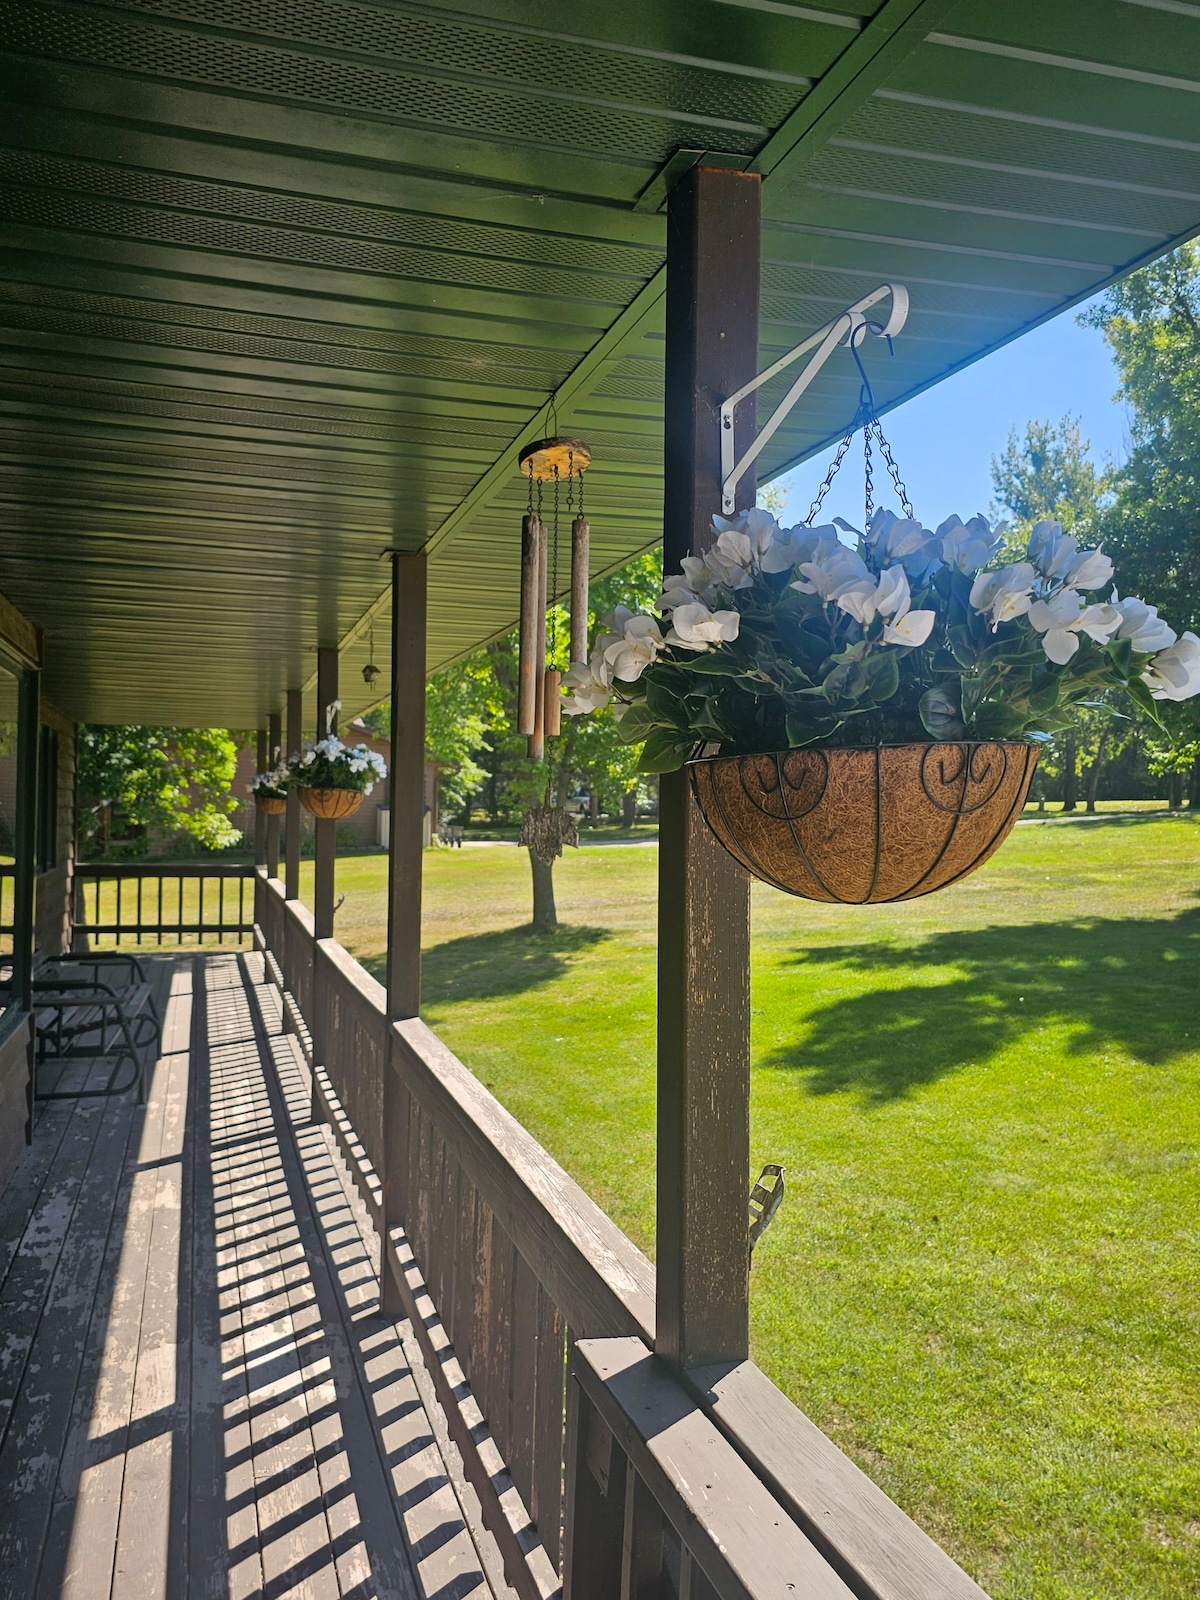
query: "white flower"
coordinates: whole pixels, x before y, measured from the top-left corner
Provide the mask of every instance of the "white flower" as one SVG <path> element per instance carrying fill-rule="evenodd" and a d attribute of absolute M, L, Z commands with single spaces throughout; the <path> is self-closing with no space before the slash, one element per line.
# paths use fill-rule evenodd
<path fill-rule="evenodd" d="M 604 656 L 614 677 L 628 683 L 636 682 L 646 667 L 652 663 L 665 643 L 656 619 L 648 616 L 631 614 L 625 624 L 623 635 L 605 649 Z"/>
<path fill-rule="evenodd" d="M 1156 608 L 1135 597 L 1130 597 L 1124 600 L 1115 600 L 1115 608 L 1121 615 L 1122 620 L 1116 636 L 1120 640 L 1129 639 L 1134 651 L 1141 653 L 1152 653 L 1173 645 L 1178 637 L 1165 620 L 1159 617 Z"/>
<path fill-rule="evenodd" d="M 877 587 L 876 581 L 869 575 L 842 587 L 836 597 L 836 605 L 864 627 L 869 626 L 875 615 Z"/>
<path fill-rule="evenodd" d="M 1143 681 L 1147 683 L 1155 699 L 1179 702 L 1200 693 L 1200 638 L 1190 631 L 1184 633 L 1178 640 L 1156 653 L 1141 674 Z"/>
<path fill-rule="evenodd" d="M 836 601 L 841 593 L 871 576 L 868 569 L 855 550 L 839 542 L 834 548 L 818 552 L 813 559 L 799 564 L 805 581 L 796 581 L 790 586 L 804 593 L 817 593 L 824 602 Z"/>
<path fill-rule="evenodd" d="M 626 624 L 634 617 L 635 613 L 629 608 L 622 605 L 615 608 L 600 619 L 600 626 L 617 638 L 623 636 Z"/>
<path fill-rule="evenodd" d="M 1086 591 L 1102 588 L 1110 582 L 1113 576 L 1113 562 L 1099 548 L 1079 551 L 1068 564 L 1063 580 L 1067 585 Z"/>
<path fill-rule="evenodd" d="M 1082 615 L 1080 595 L 1074 589 L 1063 589 L 1051 599 L 1037 601 L 1028 608 L 1029 623 L 1042 635 L 1042 647 L 1048 659 L 1057 664 L 1065 664 L 1079 649 L 1077 627 Z"/>
<path fill-rule="evenodd" d="M 1085 607 L 1077 624 L 1079 631 L 1087 634 L 1095 641 L 1101 643 L 1107 642 L 1117 631 L 1121 623 L 1121 614 L 1115 606 L 1107 603 L 1099 603 Z"/>
<path fill-rule="evenodd" d="M 1031 592 L 1037 576 L 1033 567 L 1028 561 L 1009 565 L 996 572 L 979 574 L 975 579 L 969 596 L 971 606 L 982 613 L 990 614 L 993 630 L 1001 624 L 1027 613 L 1032 603 Z"/>
<path fill-rule="evenodd" d="M 876 608 L 882 616 L 903 615 L 910 609 L 911 594 L 907 575 L 902 565 L 894 565 L 881 573 L 875 599 Z"/>
<path fill-rule="evenodd" d="M 1033 527 L 1027 549 L 1027 558 L 1045 579 L 1061 578 L 1076 555 L 1078 546 L 1074 538 L 1064 533 L 1060 522 L 1054 519 L 1042 519 Z"/>
<path fill-rule="evenodd" d="M 592 667 L 597 654 L 593 650 L 593 661 L 589 663 L 574 663 L 563 677 L 563 688 L 574 691 L 563 699 L 562 710 L 570 715 L 580 715 L 601 709 L 609 703 L 611 696 L 609 682 L 598 677 Z"/>
<path fill-rule="evenodd" d="M 887 569 L 881 574 L 875 598 L 875 606 L 880 615 L 886 619 L 882 637 L 884 643 L 916 647 L 927 640 L 936 620 L 936 612 L 930 609 L 911 610 L 911 594 L 907 574 L 901 564 Z"/>
<path fill-rule="evenodd" d="M 791 571 L 804 562 L 827 553 L 840 543 L 836 527 L 830 524 L 811 528 L 805 525 L 798 525 L 789 529 L 781 529 L 774 543 L 762 556 L 760 564 L 763 573 L 778 573 Z"/>
<path fill-rule="evenodd" d="M 666 642 L 699 652 L 705 651 L 714 646 L 737 638 L 740 625 L 740 614 L 734 610 L 711 611 L 701 603 L 679 607 L 675 610 Z"/>
<path fill-rule="evenodd" d="M 926 643 L 936 620 L 936 612 L 931 609 L 907 610 L 886 624 L 882 636 L 884 643 L 914 647 Z"/>
<path fill-rule="evenodd" d="M 941 563 L 941 542 L 915 519 L 902 519 L 886 508 L 878 508 L 869 520 L 864 537 L 881 558 L 902 561 L 913 577 L 921 581 Z"/>
<path fill-rule="evenodd" d="M 713 530 L 718 534 L 718 548 L 721 542 L 720 536 L 728 532 L 739 542 L 730 548 L 744 549 L 747 553 L 746 565 L 759 562 L 780 535 L 779 526 L 774 516 L 764 509 L 756 507 L 737 514 L 730 520 L 714 514 L 712 521 Z M 746 542 L 744 548 L 740 542 L 743 538 Z"/>
<path fill-rule="evenodd" d="M 965 525 L 957 515 L 950 516 L 936 529 L 936 536 L 940 542 L 942 560 L 957 571 L 969 577 L 979 571 L 995 553 L 1002 541 L 1002 534 L 998 529 L 994 534 L 984 516 L 977 514 Z"/>

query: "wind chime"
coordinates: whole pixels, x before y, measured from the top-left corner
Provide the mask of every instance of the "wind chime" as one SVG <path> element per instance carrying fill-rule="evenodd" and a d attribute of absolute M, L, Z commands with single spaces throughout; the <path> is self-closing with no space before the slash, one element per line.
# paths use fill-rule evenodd
<path fill-rule="evenodd" d="M 518 732 L 528 737 L 528 755 L 537 761 L 544 757 L 545 739 L 559 735 L 561 728 L 560 671 L 548 664 L 557 657 L 557 611 L 550 609 L 559 592 L 559 536 L 562 501 L 571 524 L 570 652 L 572 663 L 587 659 L 589 531 L 583 503 L 583 476 L 591 462 L 591 449 L 579 439 L 556 437 L 531 443 L 520 454 L 519 465 L 528 482 L 528 506 L 523 520 L 518 699 Z M 546 484 L 553 484 L 552 519 L 548 529 L 543 513 Z"/>

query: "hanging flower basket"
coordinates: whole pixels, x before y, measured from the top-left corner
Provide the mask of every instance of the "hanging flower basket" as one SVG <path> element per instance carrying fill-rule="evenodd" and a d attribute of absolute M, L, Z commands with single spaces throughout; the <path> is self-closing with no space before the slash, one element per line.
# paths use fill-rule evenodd
<path fill-rule="evenodd" d="M 362 743 L 353 748 L 344 745 L 332 730 L 333 718 L 341 703 L 336 701 L 326 708 L 326 733 L 324 738 L 306 747 L 302 755 L 292 757 L 287 766 L 288 782 L 297 789 L 301 803 L 311 814 L 324 820 L 341 820 L 357 812 L 377 780 L 387 777 L 387 770 L 381 756 Z"/>
<path fill-rule="evenodd" d="M 809 748 L 778 753 L 706 757 L 688 763 L 693 790 L 707 824 L 723 846 L 754 876 L 788 893 L 812 900 L 846 904 L 880 903 L 921 897 L 959 880 L 984 863 L 1006 838 L 1023 807 L 1037 760 L 1037 748 L 1025 742 L 937 741 L 861 748 Z"/>
<path fill-rule="evenodd" d="M 256 792 L 254 798 L 258 810 L 268 815 L 280 815 L 286 811 L 287 804 L 286 795 Z"/>
<path fill-rule="evenodd" d="M 359 810 L 365 798 L 364 791 L 342 788 L 328 788 L 300 787 L 298 791 L 300 800 L 305 809 L 315 816 L 325 820 L 341 820 L 354 814 Z"/>
<path fill-rule="evenodd" d="M 858 904 L 913 898 L 946 887 L 980 866 L 1000 845 L 1022 810 L 1042 742 L 1073 725 L 1075 705 L 1117 701 L 1162 726 L 1160 703 L 1200 695 L 1200 636 L 1176 633 L 1151 605 L 1112 589 L 1113 564 L 1100 549 L 1083 548 L 1050 518 L 1034 525 L 1022 560 L 998 564 L 1005 530 L 951 516 L 933 531 L 916 520 L 898 475 L 894 478 L 906 516 L 869 507 L 862 532 L 842 523 L 784 529 L 763 509 L 714 520 L 715 543 L 665 577 L 656 617 L 619 608 L 604 618 L 589 657 L 566 673 L 564 711 L 578 716 L 613 705 L 623 742 L 641 745 L 640 771 L 665 773 L 687 764 L 697 801 L 716 838 L 755 876 L 787 892 L 821 901 Z M 693 759 L 697 747 L 720 752 Z"/>

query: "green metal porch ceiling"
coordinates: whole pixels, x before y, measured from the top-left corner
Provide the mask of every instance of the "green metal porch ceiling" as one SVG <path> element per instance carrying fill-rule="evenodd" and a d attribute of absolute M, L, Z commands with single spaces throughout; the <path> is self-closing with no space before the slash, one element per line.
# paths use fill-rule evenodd
<path fill-rule="evenodd" d="M 46 631 L 48 698 L 78 719 L 256 725 L 313 674 L 317 643 L 343 642 L 347 710 L 369 647 L 387 668 L 386 550 L 431 549 L 431 668 L 508 627 L 516 612 L 520 444 L 556 423 L 594 445 L 588 492 L 597 573 L 656 540 L 661 516 L 663 178 L 697 153 L 764 172 L 763 362 L 885 277 L 907 283 L 914 308 L 893 360 L 873 352 L 878 395 L 894 405 L 1200 229 L 1200 5 L 1165 0 L 886 0 L 871 11 L 858 0 L 576 0 L 459 0 L 457 5 L 316 0 L 6 0 L 0 11 L 0 588 Z M 845 362 L 829 366 L 765 458 L 768 476 L 826 446 L 853 414 L 858 384 Z"/>

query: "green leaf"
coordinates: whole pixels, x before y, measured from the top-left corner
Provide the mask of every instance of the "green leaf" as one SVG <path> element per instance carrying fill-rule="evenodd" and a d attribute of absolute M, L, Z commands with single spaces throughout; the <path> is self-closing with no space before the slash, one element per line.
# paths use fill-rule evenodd
<path fill-rule="evenodd" d="M 691 743 L 680 743 L 677 731 L 660 729 L 650 734 L 645 743 L 639 759 L 638 770 L 644 773 L 658 773 L 676 770 L 683 765 Z"/>
<path fill-rule="evenodd" d="M 943 687 L 935 687 L 926 691 L 919 701 L 918 708 L 922 724 L 934 739 L 948 739 L 961 738 L 965 732 L 959 706 L 950 693 Z"/>
<path fill-rule="evenodd" d="M 973 718 L 970 731 L 974 737 L 982 739 L 1006 739 L 1016 737 L 1023 731 L 1027 718 L 1023 709 L 1005 702 L 989 702 L 980 707 Z"/>
<path fill-rule="evenodd" d="M 900 685 L 900 671 L 897 651 L 890 648 L 870 656 L 863 664 L 863 670 L 871 697 L 876 704 L 884 702 L 896 693 Z"/>

